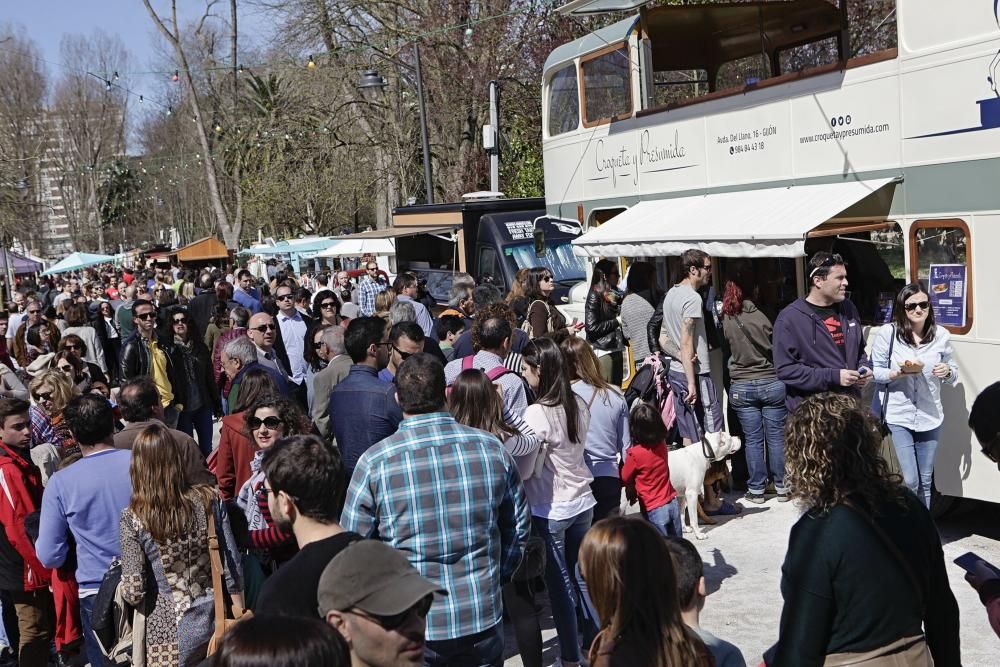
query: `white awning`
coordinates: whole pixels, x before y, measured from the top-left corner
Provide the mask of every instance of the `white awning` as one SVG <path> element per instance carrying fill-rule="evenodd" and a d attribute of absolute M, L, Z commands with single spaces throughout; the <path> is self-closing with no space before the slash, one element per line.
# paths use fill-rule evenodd
<path fill-rule="evenodd" d="M 641 202 L 573 241 L 575 254 L 595 257 L 676 256 L 691 248 L 700 249 L 715 257 L 795 257 L 804 255 L 804 243 L 809 232 L 835 217 L 846 209 L 891 183 L 898 182 L 897 177 L 873 180 L 730 192 Z"/>

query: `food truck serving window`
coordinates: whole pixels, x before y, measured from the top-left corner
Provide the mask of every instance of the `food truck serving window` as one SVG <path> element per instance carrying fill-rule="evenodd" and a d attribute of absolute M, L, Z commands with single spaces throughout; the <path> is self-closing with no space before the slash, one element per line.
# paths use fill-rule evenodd
<path fill-rule="evenodd" d="M 549 97 L 548 132 L 549 136 L 554 136 L 577 129 L 579 122 L 579 96 L 576 64 L 570 64 L 554 72 L 549 82 Z"/>
<path fill-rule="evenodd" d="M 583 80 L 584 116 L 584 125 L 589 126 L 603 122 L 630 116 L 632 111 L 629 47 L 623 42 L 611 46 L 581 61 L 581 67 Z"/>
<path fill-rule="evenodd" d="M 973 319 L 971 254 L 970 249 L 971 237 L 969 229 L 965 222 L 959 219 L 923 220 L 915 222 L 910 228 L 911 280 L 920 282 L 928 291 L 934 311 L 935 321 L 953 333 L 964 334 L 970 331 Z"/>

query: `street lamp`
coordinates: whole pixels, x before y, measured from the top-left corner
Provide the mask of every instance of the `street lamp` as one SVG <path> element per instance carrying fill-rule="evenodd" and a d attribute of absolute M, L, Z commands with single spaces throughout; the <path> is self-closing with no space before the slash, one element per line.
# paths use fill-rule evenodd
<path fill-rule="evenodd" d="M 420 52 L 419 44 L 414 44 L 415 54 L 415 66 L 391 59 L 380 54 L 374 53 L 370 56 L 368 68 L 361 77 L 358 87 L 364 94 L 370 92 L 381 92 L 387 84 L 386 79 L 372 66 L 375 56 L 414 71 L 415 72 L 422 145 L 425 186 L 426 192 L 426 204 L 434 204 L 432 170 L 422 81 Z"/>

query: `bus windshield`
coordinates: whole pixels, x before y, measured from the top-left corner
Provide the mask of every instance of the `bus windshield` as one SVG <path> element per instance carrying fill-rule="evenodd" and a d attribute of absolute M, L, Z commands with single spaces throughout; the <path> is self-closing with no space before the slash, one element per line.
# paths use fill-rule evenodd
<path fill-rule="evenodd" d="M 508 261 L 513 263 L 517 270 L 524 268 L 539 267 L 546 267 L 552 272 L 555 282 L 567 285 L 571 285 L 585 279 L 586 271 L 584 258 L 575 255 L 569 239 L 546 241 L 546 253 L 542 258 L 536 255 L 534 243 L 513 244 L 504 247 L 504 254 Z"/>

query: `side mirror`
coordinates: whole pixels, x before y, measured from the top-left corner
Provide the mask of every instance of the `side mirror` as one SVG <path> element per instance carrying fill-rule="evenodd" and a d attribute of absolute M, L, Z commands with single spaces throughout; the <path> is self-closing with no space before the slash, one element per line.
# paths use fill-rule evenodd
<path fill-rule="evenodd" d="M 536 227 L 533 231 L 533 238 L 536 257 L 543 257 L 546 255 L 545 236 L 545 231 Z"/>

